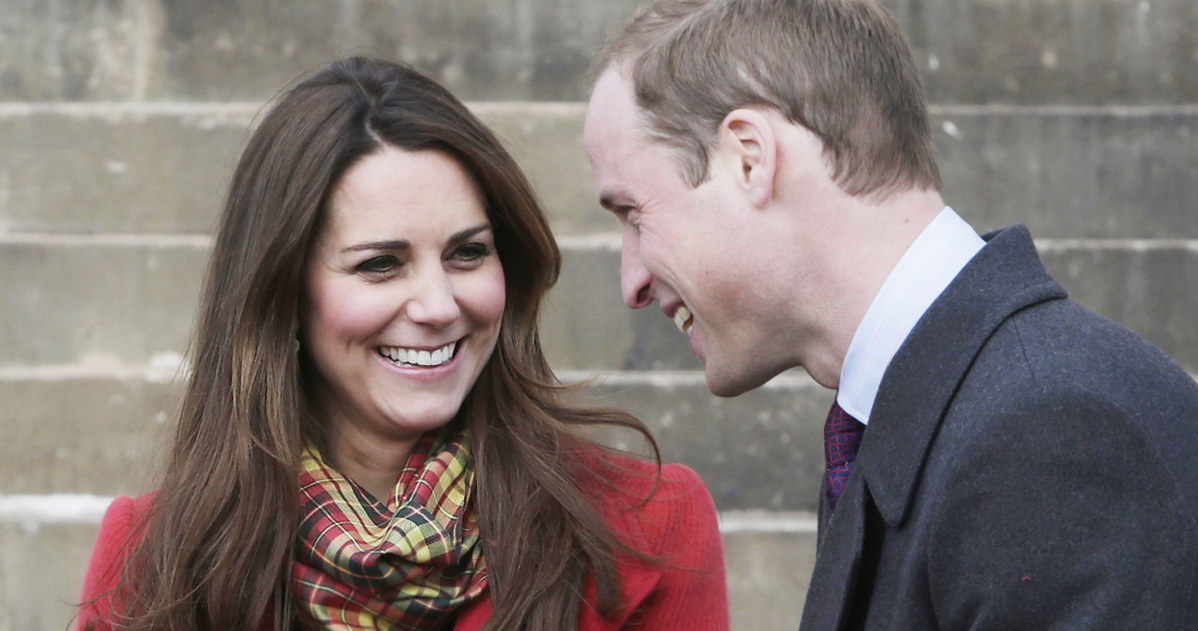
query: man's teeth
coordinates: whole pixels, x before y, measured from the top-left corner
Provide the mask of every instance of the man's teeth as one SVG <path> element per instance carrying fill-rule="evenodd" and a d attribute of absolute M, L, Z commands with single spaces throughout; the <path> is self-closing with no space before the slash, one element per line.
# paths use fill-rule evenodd
<path fill-rule="evenodd" d="M 457 343 L 453 342 L 441 348 L 432 351 L 402 348 L 398 347 L 380 347 L 379 352 L 392 361 L 401 365 L 431 367 L 442 365 L 449 362 L 453 358 Z"/>
<path fill-rule="evenodd" d="M 693 323 L 692 313 L 685 306 L 679 306 L 676 310 L 674 316 L 674 322 L 680 331 L 684 333 L 688 333 Z"/>

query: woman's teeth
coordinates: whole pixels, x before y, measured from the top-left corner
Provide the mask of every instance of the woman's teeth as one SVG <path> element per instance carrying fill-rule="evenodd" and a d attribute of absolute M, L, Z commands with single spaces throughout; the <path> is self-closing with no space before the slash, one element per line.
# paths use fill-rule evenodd
<path fill-rule="evenodd" d="M 693 318 L 691 312 L 684 306 L 679 306 L 676 310 L 673 318 L 675 324 L 682 333 L 689 333 L 693 323 Z"/>
<path fill-rule="evenodd" d="M 407 366 L 436 367 L 447 363 L 453 358 L 457 342 L 453 342 L 443 347 L 430 351 L 425 350 L 409 349 L 398 347 L 380 347 L 379 351 L 381 355 L 400 365 Z"/>

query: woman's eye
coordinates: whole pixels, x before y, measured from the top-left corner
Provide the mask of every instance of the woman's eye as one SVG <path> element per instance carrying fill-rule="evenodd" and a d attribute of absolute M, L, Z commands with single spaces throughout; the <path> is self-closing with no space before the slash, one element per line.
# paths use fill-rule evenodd
<path fill-rule="evenodd" d="M 399 262 L 394 256 L 388 255 L 374 257 L 362 262 L 356 266 L 354 271 L 358 273 L 377 275 L 387 274 L 395 271 L 399 266 Z"/>
<path fill-rule="evenodd" d="M 475 262 L 484 258 L 490 254 L 491 250 L 490 246 L 484 243 L 476 242 L 471 242 L 458 247 L 454 252 L 454 258 L 466 262 Z"/>

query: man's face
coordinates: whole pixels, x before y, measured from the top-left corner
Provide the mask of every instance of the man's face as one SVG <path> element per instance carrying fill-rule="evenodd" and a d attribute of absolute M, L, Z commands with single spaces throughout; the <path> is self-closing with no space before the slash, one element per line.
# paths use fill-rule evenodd
<path fill-rule="evenodd" d="M 760 253 L 764 244 L 757 239 L 760 228 L 734 176 L 714 163 L 710 179 L 693 188 L 684 180 L 675 150 L 648 138 L 629 83 L 616 70 L 608 70 L 596 84 L 586 116 L 584 139 L 601 205 L 618 217 L 622 228 L 621 286 L 625 303 L 632 308 L 644 308 L 656 302 L 688 337 L 692 351 L 704 362 L 707 386 L 719 396 L 735 396 L 759 385 L 793 364 L 781 356 L 775 336 L 778 313 L 772 312 L 775 296 L 769 295 L 769 269 L 762 269 L 762 262 L 779 253 Z"/>

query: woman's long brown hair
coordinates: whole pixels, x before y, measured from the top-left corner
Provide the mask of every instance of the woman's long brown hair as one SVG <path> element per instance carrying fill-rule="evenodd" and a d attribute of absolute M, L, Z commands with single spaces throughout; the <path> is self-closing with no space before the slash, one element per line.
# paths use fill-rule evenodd
<path fill-rule="evenodd" d="M 488 629 L 550 631 L 576 628 L 584 581 L 589 572 L 597 582 L 596 606 L 602 614 L 620 607 L 615 555 L 623 546 L 607 527 L 588 493 L 597 451 L 577 434 L 580 427 L 599 424 L 623 426 L 642 433 L 656 456 L 656 447 L 642 423 L 625 413 L 568 407 L 542 352 L 537 330 L 540 302 L 557 278 L 561 257 L 531 185 L 496 137 L 441 85 L 402 65 L 354 57 L 331 64 L 282 95 L 252 135 L 236 169 L 225 204 L 205 282 L 192 348 L 193 364 L 167 466 L 139 542 L 131 553 L 115 595 L 114 628 L 144 630 L 253 630 L 266 620 L 282 631 L 296 622 L 288 582 L 298 521 L 298 472 L 304 442 L 323 443 L 321 420 L 312 416 L 303 384 L 313 376 L 296 344 L 306 256 L 323 222 L 328 196 L 348 168 L 385 145 L 411 151 L 440 151 L 462 162 L 481 189 L 506 277 L 506 306 L 497 348 L 459 412 L 458 421 L 471 428 L 476 470 L 475 506 L 483 535 L 494 613 Z"/>

